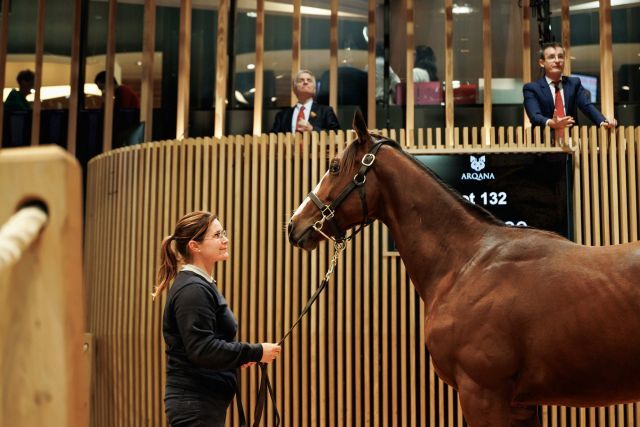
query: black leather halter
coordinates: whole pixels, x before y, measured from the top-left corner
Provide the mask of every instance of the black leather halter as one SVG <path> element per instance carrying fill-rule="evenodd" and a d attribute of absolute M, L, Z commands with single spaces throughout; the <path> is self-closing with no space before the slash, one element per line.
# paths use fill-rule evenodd
<path fill-rule="evenodd" d="M 368 210 L 364 185 L 366 181 L 366 175 L 375 162 L 377 152 L 382 145 L 386 140 L 382 139 L 375 142 L 369 151 L 362 157 L 360 169 L 346 187 L 339 195 L 336 199 L 329 204 L 322 202 L 312 190 L 308 196 L 318 208 L 322 214 L 322 218 L 314 223 L 312 227 L 313 229 L 327 238 L 339 242 L 343 242 L 349 240 L 359 231 L 372 222 L 368 217 Z M 360 227 L 347 237 L 344 230 L 341 230 L 335 219 L 335 211 L 351 192 L 357 188 L 359 193 L 363 212 L 363 218 Z M 331 237 L 321 230 L 327 221 L 335 237 Z"/>

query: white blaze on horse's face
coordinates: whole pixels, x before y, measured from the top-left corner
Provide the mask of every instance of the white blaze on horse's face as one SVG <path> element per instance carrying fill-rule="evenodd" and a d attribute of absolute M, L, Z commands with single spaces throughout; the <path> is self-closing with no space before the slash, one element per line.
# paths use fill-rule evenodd
<path fill-rule="evenodd" d="M 293 215 L 293 217 L 300 215 L 308 203 L 312 202 L 311 201 L 308 196 L 307 196 L 296 210 Z M 322 183 L 329 173 L 329 171 L 327 171 L 323 176 L 316 186 L 313 190 L 313 193 L 318 194 L 318 191 Z"/>

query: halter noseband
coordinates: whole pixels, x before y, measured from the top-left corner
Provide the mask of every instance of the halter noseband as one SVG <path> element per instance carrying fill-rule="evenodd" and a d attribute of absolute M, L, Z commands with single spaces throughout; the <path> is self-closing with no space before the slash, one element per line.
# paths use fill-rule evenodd
<path fill-rule="evenodd" d="M 366 181 L 366 175 L 374 163 L 376 158 L 375 154 L 386 140 L 382 139 L 374 143 L 370 150 L 362 157 L 360 169 L 346 187 L 335 200 L 328 204 L 322 202 L 312 190 L 308 195 L 321 212 L 322 218 L 313 224 L 313 229 L 328 239 L 338 242 L 342 242 L 350 240 L 355 234 L 372 222 L 368 217 L 368 210 L 364 185 Z M 353 232 L 350 236 L 346 237 L 344 231 L 340 229 L 335 219 L 335 212 L 338 207 L 354 189 L 358 188 L 363 212 L 363 219 L 360 227 Z M 332 237 L 321 231 L 326 221 L 328 223 L 336 237 Z"/>

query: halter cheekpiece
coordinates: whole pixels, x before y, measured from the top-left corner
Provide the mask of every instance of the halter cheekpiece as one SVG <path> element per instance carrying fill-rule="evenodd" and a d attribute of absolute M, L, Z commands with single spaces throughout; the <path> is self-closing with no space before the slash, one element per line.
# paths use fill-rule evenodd
<path fill-rule="evenodd" d="M 365 189 L 366 175 L 376 161 L 376 154 L 379 149 L 387 140 L 381 139 L 376 141 L 368 152 L 361 159 L 361 165 L 358 171 L 350 182 L 335 200 L 328 204 L 322 202 L 312 190 L 308 195 L 321 212 L 322 218 L 315 222 L 312 227 L 316 231 L 328 239 L 338 242 L 342 242 L 350 240 L 363 228 L 370 224 L 373 220 L 369 220 Z M 360 197 L 363 214 L 363 218 L 359 227 L 346 237 L 345 231 L 341 230 L 335 219 L 335 212 L 338 207 L 354 189 L 358 188 Z M 328 236 L 322 229 L 325 223 L 328 223 L 335 237 Z"/>

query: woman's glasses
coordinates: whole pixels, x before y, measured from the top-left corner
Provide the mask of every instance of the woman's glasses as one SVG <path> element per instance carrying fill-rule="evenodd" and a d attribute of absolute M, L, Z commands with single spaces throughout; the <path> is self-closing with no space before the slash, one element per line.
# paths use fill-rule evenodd
<path fill-rule="evenodd" d="M 227 234 L 226 230 L 220 230 L 215 233 L 211 235 L 205 237 L 204 239 L 214 239 L 219 240 L 227 237 Z"/>

